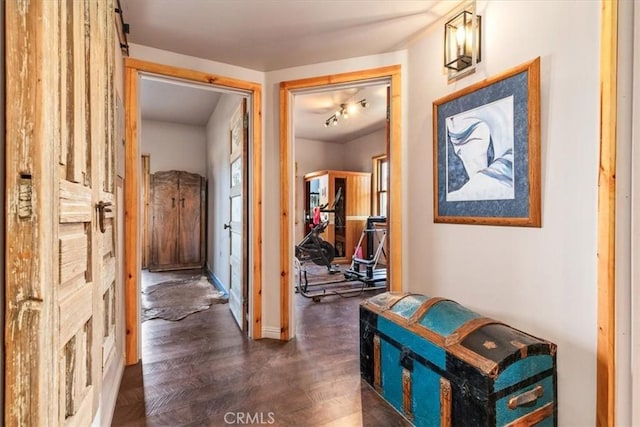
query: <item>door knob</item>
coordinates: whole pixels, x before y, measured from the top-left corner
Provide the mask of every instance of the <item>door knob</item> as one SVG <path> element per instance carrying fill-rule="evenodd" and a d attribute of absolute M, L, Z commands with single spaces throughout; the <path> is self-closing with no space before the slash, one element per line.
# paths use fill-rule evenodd
<path fill-rule="evenodd" d="M 105 225 L 105 213 L 111 213 L 112 211 L 111 207 L 109 207 L 113 204 L 110 202 L 105 202 L 101 201 L 96 204 L 96 207 L 98 211 L 99 226 L 101 233 L 105 233 L 106 230 Z"/>

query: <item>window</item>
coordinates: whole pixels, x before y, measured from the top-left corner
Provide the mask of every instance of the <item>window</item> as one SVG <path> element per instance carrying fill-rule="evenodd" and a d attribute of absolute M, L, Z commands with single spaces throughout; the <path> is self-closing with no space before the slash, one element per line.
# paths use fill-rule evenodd
<path fill-rule="evenodd" d="M 386 154 L 373 157 L 373 191 L 374 197 L 372 209 L 372 214 L 378 216 L 387 216 L 388 192 L 388 159 Z"/>

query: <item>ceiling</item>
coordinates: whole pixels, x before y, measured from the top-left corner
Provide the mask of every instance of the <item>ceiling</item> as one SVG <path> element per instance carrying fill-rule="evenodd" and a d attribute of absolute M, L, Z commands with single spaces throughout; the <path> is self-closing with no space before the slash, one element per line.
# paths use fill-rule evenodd
<path fill-rule="evenodd" d="M 406 48 L 411 40 L 460 4 L 459 0 L 341 0 L 324 1 L 286 0 L 121 0 L 125 22 L 130 25 L 128 42 L 266 72 L 291 67 L 395 51 Z M 386 103 L 384 89 L 360 87 L 313 94 L 296 95 L 294 118 L 296 136 L 309 139 L 340 141 L 365 134 L 384 126 L 384 113 L 376 114 Z M 203 126 L 218 102 L 219 93 L 197 89 L 192 85 L 173 85 L 159 80 L 143 80 L 141 102 L 143 118 Z M 357 120 L 342 121 L 336 126 L 324 127 L 324 122 L 340 104 L 367 98 L 371 107 L 361 111 Z"/>
<path fill-rule="evenodd" d="M 347 142 L 381 129 L 385 127 L 387 84 L 377 84 L 373 85 L 353 87 L 308 94 L 296 94 L 294 100 L 294 133 L 296 138 L 300 138 L 321 141 L 341 143 Z M 347 119 L 337 116 L 337 124 L 325 126 L 325 122 L 338 111 L 341 104 L 346 104 L 353 108 Z M 367 107 L 363 108 L 358 102 L 366 99 Z"/>
<path fill-rule="evenodd" d="M 140 90 L 140 106 L 142 118 L 146 120 L 153 120 L 197 126 L 206 126 L 208 120 L 215 108 L 222 94 L 220 91 L 213 90 L 203 85 L 199 85 L 148 76 L 142 76 Z"/>

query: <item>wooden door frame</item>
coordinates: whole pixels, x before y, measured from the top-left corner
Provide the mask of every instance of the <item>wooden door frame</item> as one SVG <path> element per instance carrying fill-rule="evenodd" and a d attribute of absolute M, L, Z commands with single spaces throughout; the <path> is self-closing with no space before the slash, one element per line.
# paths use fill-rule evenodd
<path fill-rule="evenodd" d="M 250 296 L 251 313 L 252 317 L 249 332 L 251 338 L 259 340 L 262 336 L 262 172 L 263 168 L 262 151 L 262 86 L 257 83 L 191 70 L 134 59 L 125 58 L 125 96 L 126 100 L 125 115 L 126 138 L 125 151 L 125 285 L 126 357 L 127 365 L 136 364 L 140 358 L 138 345 L 140 325 L 139 317 L 140 309 L 139 281 L 141 268 L 140 239 L 140 205 L 140 145 L 138 140 L 139 120 L 139 81 L 141 73 L 148 73 L 166 77 L 180 79 L 245 92 L 251 97 L 251 162 L 252 178 L 249 200 L 251 212 L 251 243 L 249 248 L 253 262 L 252 279 L 252 292 Z"/>
<path fill-rule="evenodd" d="M 388 234 L 390 251 L 389 264 L 394 267 L 388 271 L 388 281 L 390 290 L 399 292 L 402 288 L 402 151 L 401 130 L 401 65 L 389 66 L 359 71 L 281 82 L 280 87 L 280 176 L 281 180 L 280 195 L 281 216 L 280 263 L 281 268 L 280 293 L 280 340 L 289 340 L 292 336 L 290 329 L 290 312 L 291 306 L 293 254 L 294 241 L 292 241 L 293 217 L 290 213 L 292 204 L 291 177 L 294 162 L 291 155 L 293 142 L 292 117 L 293 96 L 297 92 L 336 85 L 357 84 L 368 81 L 388 80 L 391 88 L 390 107 L 390 140 L 387 152 L 389 159 L 389 189 L 391 196 L 389 200 Z"/>
<path fill-rule="evenodd" d="M 147 268 L 149 263 L 149 250 L 150 246 L 149 241 L 149 216 L 150 184 L 150 155 L 142 152 L 141 157 L 141 163 L 142 185 L 144 190 L 142 203 L 143 203 L 142 209 L 143 215 L 142 222 L 143 226 L 142 233 L 142 268 Z"/>
<path fill-rule="evenodd" d="M 632 106 L 633 115 L 631 119 L 632 125 L 632 161 L 631 168 L 632 176 L 631 186 L 632 190 L 631 197 L 631 216 L 632 220 L 631 229 L 632 233 L 631 248 L 631 366 L 631 372 L 640 372 L 640 353 L 632 350 L 640 346 L 640 288 L 634 288 L 633 283 L 640 283 L 640 150 L 633 149 L 634 145 L 640 148 L 640 43 L 634 43 L 640 39 L 640 7 L 635 7 L 634 11 L 633 26 L 634 52 L 634 62 L 632 68 L 633 83 Z M 640 400 L 640 375 L 632 375 L 630 402 Z M 631 425 L 640 425 L 640 404 L 631 407 Z"/>
<path fill-rule="evenodd" d="M 602 0 L 601 14 L 600 57 L 600 125 L 598 187 L 597 241 L 597 319 L 596 386 L 596 426 L 616 426 L 616 368 L 615 364 L 616 328 L 615 280 L 616 182 L 617 112 L 618 34 L 618 1 Z"/>

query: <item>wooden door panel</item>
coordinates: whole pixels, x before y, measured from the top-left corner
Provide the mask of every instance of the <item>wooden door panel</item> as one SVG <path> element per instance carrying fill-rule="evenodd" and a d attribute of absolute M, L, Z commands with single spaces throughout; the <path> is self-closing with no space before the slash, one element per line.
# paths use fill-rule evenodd
<path fill-rule="evenodd" d="M 59 422 L 68 425 L 81 425 L 92 420 L 95 388 L 94 344 L 96 340 L 93 279 L 95 273 L 100 271 L 93 254 L 99 241 L 94 224 L 94 207 L 96 202 L 96 192 L 92 185 L 96 179 L 92 146 L 90 112 L 91 107 L 87 95 L 91 89 L 89 78 L 90 68 L 90 31 L 93 20 L 89 2 L 66 2 L 67 20 L 63 27 L 67 36 L 65 50 L 67 57 L 66 75 L 62 76 L 68 84 L 69 94 L 65 100 L 61 95 L 62 105 L 66 111 L 66 122 L 60 123 L 61 134 L 68 138 L 62 138 L 59 150 L 67 153 L 66 162 L 59 168 L 59 224 L 58 233 L 59 245 L 60 285 L 57 294 L 58 318 L 57 337 L 60 372 L 58 372 L 59 386 L 64 392 L 58 406 Z"/>
<path fill-rule="evenodd" d="M 346 216 L 368 216 L 370 212 L 371 198 L 371 179 L 369 174 L 363 175 L 356 175 L 355 174 L 347 176 L 347 184 L 348 202 L 346 206 Z"/>
<path fill-rule="evenodd" d="M 91 424 L 98 407 L 102 376 L 100 354 L 105 334 L 103 323 L 103 289 L 105 281 L 115 282 L 115 274 L 102 266 L 114 259 L 114 220 L 107 215 L 104 234 L 100 231 L 96 206 L 100 201 L 112 201 L 115 162 L 113 138 L 113 66 L 114 62 L 113 1 L 63 1 L 33 0 L 29 2 L 6 1 L 7 98 L 13 101 L 7 104 L 7 208 L 7 263 L 13 266 L 12 274 L 7 275 L 7 304 L 9 311 L 5 334 L 11 338 L 7 347 L 5 417 L 6 425 L 27 425 L 86 426 Z M 15 185 L 14 176 L 20 176 L 19 185 Z"/>
<path fill-rule="evenodd" d="M 177 243 L 179 230 L 178 213 L 179 193 L 177 185 L 179 172 L 176 171 L 158 172 L 152 175 L 151 195 L 152 207 L 151 259 L 149 269 L 159 268 L 163 266 L 172 266 L 178 264 L 178 248 Z"/>
<path fill-rule="evenodd" d="M 191 265 L 196 266 L 200 265 L 202 261 L 201 246 L 201 223 L 203 220 L 201 205 L 202 207 L 203 189 L 202 179 L 200 175 L 185 172 L 181 172 L 179 179 L 180 205 L 178 244 L 179 248 L 179 263 L 185 265 Z"/>
<path fill-rule="evenodd" d="M 90 425 L 93 413 L 92 408 L 94 387 L 92 383 L 92 362 L 91 355 L 93 328 L 89 319 L 66 344 L 61 351 L 60 366 L 59 370 L 61 379 L 60 386 L 61 393 L 60 418 L 60 425 L 71 426 L 83 426 Z"/>
<path fill-rule="evenodd" d="M 116 281 L 116 254 L 115 250 L 116 242 L 115 211 L 116 212 L 115 200 L 112 193 L 105 193 L 103 192 L 101 196 L 102 201 L 107 201 L 112 204 L 111 211 L 105 215 L 104 226 L 105 231 L 102 235 L 102 249 L 100 253 L 102 267 L 101 282 L 101 296 L 100 300 L 101 304 L 101 318 L 95 321 L 102 321 L 102 338 L 101 365 L 104 372 L 112 360 L 115 351 L 116 333 L 116 327 L 115 306 L 117 282 Z"/>

